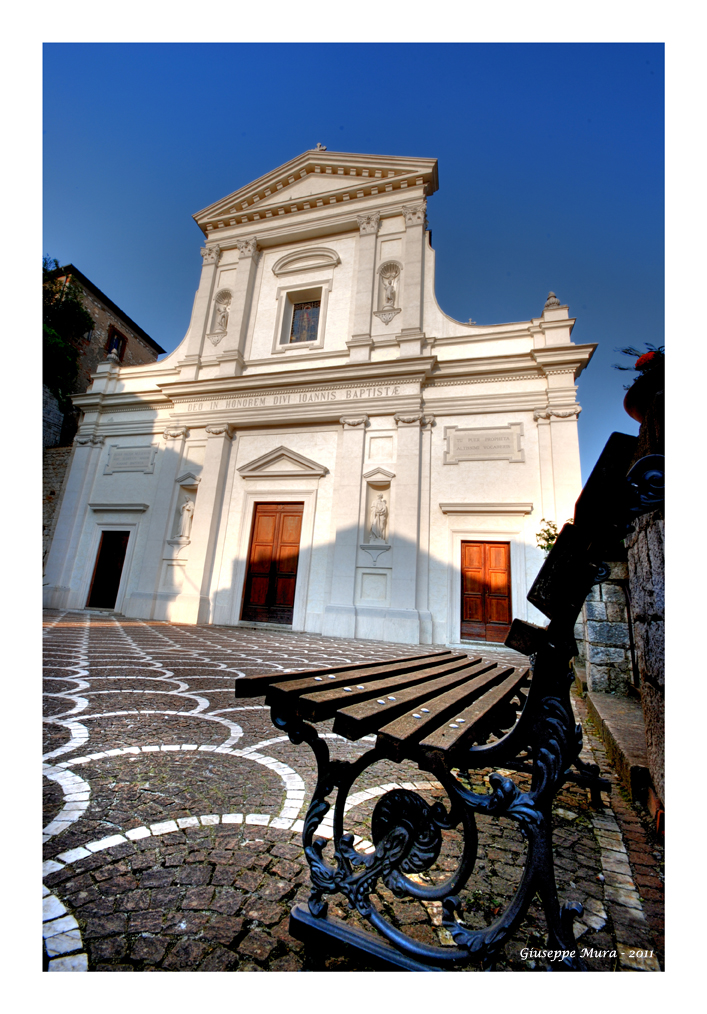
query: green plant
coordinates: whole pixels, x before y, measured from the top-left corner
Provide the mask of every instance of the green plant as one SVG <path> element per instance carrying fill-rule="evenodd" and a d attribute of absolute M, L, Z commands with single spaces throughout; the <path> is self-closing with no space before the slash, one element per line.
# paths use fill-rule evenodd
<path fill-rule="evenodd" d="M 80 287 L 62 275 L 58 262 L 46 256 L 43 260 L 42 294 L 43 298 L 43 381 L 58 401 L 61 412 L 65 412 L 70 406 L 70 395 L 75 392 L 79 358 L 83 347 L 94 325 L 94 320 L 83 304 L 83 294 Z"/>
<path fill-rule="evenodd" d="M 559 533 L 557 526 L 554 522 L 541 518 L 541 526 L 539 530 L 536 534 L 536 542 L 539 548 L 543 549 L 547 554 L 554 544 L 558 537 Z M 572 519 L 568 519 L 567 523 L 572 523 Z"/>

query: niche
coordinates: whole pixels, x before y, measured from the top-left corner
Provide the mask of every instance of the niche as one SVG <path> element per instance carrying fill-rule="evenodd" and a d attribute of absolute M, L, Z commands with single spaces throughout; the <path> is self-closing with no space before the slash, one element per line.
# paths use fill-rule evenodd
<path fill-rule="evenodd" d="M 230 289 L 221 289 L 215 296 L 212 312 L 210 327 L 207 336 L 215 347 L 227 333 L 228 324 L 232 295 Z"/>
<path fill-rule="evenodd" d="M 377 310 L 373 312 L 386 326 L 400 310 L 400 297 L 399 290 L 402 265 L 396 260 L 387 260 L 378 268 L 378 281 Z"/>

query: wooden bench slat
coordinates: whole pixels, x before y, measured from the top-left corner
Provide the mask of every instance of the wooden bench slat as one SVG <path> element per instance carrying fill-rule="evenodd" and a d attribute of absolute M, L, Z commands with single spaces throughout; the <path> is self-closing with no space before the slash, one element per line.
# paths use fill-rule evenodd
<path fill-rule="evenodd" d="M 308 721 L 318 721 L 333 717 L 340 709 L 358 702 L 365 702 L 412 687 L 430 680 L 456 672 L 469 666 L 471 662 L 467 656 L 461 654 L 450 661 L 374 680 L 368 680 L 364 683 L 358 684 L 352 680 L 349 684 L 341 683 L 338 688 L 318 691 L 301 696 L 293 701 L 287 701 L 287 706 L 292 709 L 292 713 Z"/>
<path fill-rule="evenodd" d="M 465 720 L 464 711 L 482 695 L 505 679 L 515 675 L 516 669 L 501 665 L 497 665 L 492 669 L 477 676 L 469 681 L 425 702 L 425 709 L 415 708 L 379 729 L 377 744 L 392 760 L 399 761 L 410 755 L 415 745 L 439 727 L 442 722 L 447 723 L 457 717 Z M 523 672 L 528 673 L 527 667 Z"/>
<path fill-rule="evenodd" d="M 451 754 L 471 744 L 480 727 L 485 727 L 493 721 L 493 712 L 505 706 L 528 680 L 529 670 L 516 670 L 500 684 L 490 690 L 468 707 L 458 712 L 458 716 L 463 722 L 446 722 L 419 743 L 418 752 L 429 760 L 435 756 L 449 763 Z"/>
<path fill-rule="evenodd" d="M 377 694 L 373 697 L 337 711 L 334 727 L 334 732 L 352 740 L 358 739 L 372 731 L 378 731 L 381 725 L 389 722 L 411 708 L 425 705 L 427 701 L 436 696 L 443 691 L 467 682 L 488 669 L 504 669 L 487 660 L 482 660 L 472 665 L 468 664 L 453 672 L 419 681 L 414 685 L 391 687 L 392 692 Z"/>
<path fill-rule="evenodd" d="M 370 669 L 384 665 L 387 660 L 374 660 L 360 663 L 350 663 L 300 670 L 291 673 L 277 672 L 250 675 L 239 677 L 235 682 L 235 698 L 255 697 L 264 695 L 269 685 L 276 682 L 281 683 L 292 681 L 293 685 L 299 680 L 313 676 Z M 404 661 L 419 661 L 446 657 L 453 654 L 449 649 L 408 656 Z M 401 660 L 390 660 L 391 664 L 399 664 Z"/>

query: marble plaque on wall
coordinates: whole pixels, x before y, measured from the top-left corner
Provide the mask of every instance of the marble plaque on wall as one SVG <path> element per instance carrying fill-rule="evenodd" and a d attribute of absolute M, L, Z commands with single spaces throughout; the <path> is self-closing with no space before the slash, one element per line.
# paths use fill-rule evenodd
<path fill-rule="evenodd" d="M 506 460 L 510 462 L 524 462 L 524 451 L 521 447 L 521 440 L 523 433 L 523 423 L 513 423 L 503 427 L 497 427 L 461 429 L 454 426 L 445 428 L 446 449 L 444 455 L 444 464 L 457 464 L 461 461 L 488 460 Z"/>
<path fill-rule="evenodd" d="M 108 462 L 104 470 L 104 474 L 111 474 L 115 472 L 132 472 L 153 473 L 155 457 L 157 452 L 157 446 L 149 445 L 133 447 L 121 447 L 113 444 L 110 449 Z"/>

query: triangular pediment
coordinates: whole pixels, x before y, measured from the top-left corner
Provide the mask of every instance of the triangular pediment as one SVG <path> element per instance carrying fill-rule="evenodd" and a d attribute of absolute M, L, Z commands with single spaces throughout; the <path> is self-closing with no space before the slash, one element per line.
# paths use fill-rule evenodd
<path fill-rule="evenodd" d="M 284 446 L 280 446 L 272 451 L 236 469 L 243 478 L 320 478 L 328 472 L 328 468 Z"/>
<path fill-rule="evenodd" d="M 381 467 L 377 467 L 367 472 L 363 473 L 363 478 L 370 482 L 375 482 L 388 481 L 395 477 L 395 473 L 387 469 Z"/>
<path fill-rule="evenodd" d="M 179 486 L 190 486 L 199 484 L 202 479 L 194 473 L 189 471 L 179 476 L 175 481 Z"/>
<path fill-rule="evenodd" d="M 200 211 L 193 216 L 204 232 L 207 225 L 240 220 L 238 216 L 259 211 L 260 207 L 272 210 L 277 206 L 286 206 L 290 203 L 307 202 L 316 208 L 318 200 L 326 204 L 329 195 L 342 196 L 342 191 L 348 192 L 353 199 L 362 188 L 369 193 L 372 186 L 383 192 L 387 189 L 425 185 L 427 195 L 434 193 L 438 186 L 436 159 L 334 152 L 312 149 Z"/>

